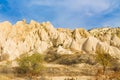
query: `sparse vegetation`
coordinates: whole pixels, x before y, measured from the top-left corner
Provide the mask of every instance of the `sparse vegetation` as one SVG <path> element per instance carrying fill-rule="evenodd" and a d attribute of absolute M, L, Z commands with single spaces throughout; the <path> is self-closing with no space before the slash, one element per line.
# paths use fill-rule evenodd
<path fill-rule="evenodd" d="M 65 55 L 61 55 L 61 56 L 56 62 L 59 64 L 67 65 L 78 64 L 80 61 L 79 57 L 81 56 L 79 55 L 67 54 L 63 54 Z"/>
<path fill-rule="evenodd" d="M 3 54 L 1 54 L 0 57 L 0 61 L 4 61 L 9 59 L 9 55 L 5 53 Z"/>
<path fill-rule="evenodd" d="M 106 52 L 101 48 L 98 46 L 97 45 L 96 52 L 96 58 L 97 62 L 101 64 L 103 67 L 102 74 L 106 76 L 109 76 L 109 78 L 116 79 L 118 80 L 118 79 L 120 75 L 119 76 L 120 71 L 119 73 L 120 69 L 120 64 L 117 58 L 112 57 L 108 52 L 109 51 Z M 107 70 L 111 71 L 115 71 L 112 73 L 105 73 Z M 109 68 L 109 69 L 106 68 L 110 67 Z M 111 76 L 111 74 L 112 74 L 112 75 Z M 111 80 L 112 79 L 110 79 L 110 80 Z"/>
<path fill-rule="evenodd" d="M 102 65 L 103 67 L 103 75 L 105 73 L 106 69 L 110 64 L 111 66 L 111 60 L 112 62 L 113 58 L 109 53 L 107 53 L 102 49 L 98 46 L 97 45 L 96 52 L 96 61 Z"/>
<path fill-rule="evenodd" d="M 120 31 L 118 30 L 116 34 L 120 39 Z"/>
<path fill-rule="evenodd" d="M 35 53 L 30 56 L 26 53 L 27 54 L 25 54 L 21 56 L 20 57 L 17 61 L 19 65 L 18 69 L 17 70 L 18 73 L 23 74 L 27 74 L 31 76 L 35 76 L 39 74 L 40 74 L 40 73 L 43 69 L 44 68 L 43 64 L 43 60 L 44 60 L 42 55 L 38 53 Z"/>
<path fill-rule="evenodd" d="M 113 60 L 115 61 L 112 61 L 111 69 L 115 72 L 120 72 L 120 64 L 117 60 Z"/>
<path fill-rule="evenodd" d="M 46 54 L 45 59 L 46 62 L 53 62 L 58 64 L 69 65 L 82 63 L 92 64 L 90 65 L 96 64 L 95 57 L 94 55 L 90 54 L 60 54 L 55 53 L 51 54 Z"/>
<path fill-rule="evenodd" d="M 44 60 L 47 62 L 53 62 L 60 58 L 61 56 L 62 55 L 52 52 L 54 53 L 49 52 L 51 53 L 46 54 Z"/>

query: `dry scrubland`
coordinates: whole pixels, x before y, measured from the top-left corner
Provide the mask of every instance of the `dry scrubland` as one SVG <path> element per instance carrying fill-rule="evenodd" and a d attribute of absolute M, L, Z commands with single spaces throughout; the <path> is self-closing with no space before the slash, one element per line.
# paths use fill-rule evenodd
<path fill-rule="evenodd" d="M 54 28 L 52 24 L 49 22 L 39 23 L 32 20 L 29 24 L 24 20 L 22 21 L 18 21 L 16 24 L 12 25 L 8 21 L 1 23 L 0 24 L 0 80 L 120 80 L 120 28 L 112 28 L 108 27 L 95 29 L 87 30 L 80 28 L 73 30 L 61 28 Z"/>

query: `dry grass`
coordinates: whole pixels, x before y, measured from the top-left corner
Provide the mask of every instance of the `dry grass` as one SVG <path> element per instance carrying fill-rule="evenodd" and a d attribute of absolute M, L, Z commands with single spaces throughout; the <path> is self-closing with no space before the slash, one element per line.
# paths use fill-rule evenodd
<path fill-rule="evenodd" d="M 83 63 L 94 65 L 95 63 L 96 65 L 95 56 L 91 54 L 60 54 L 54 53 L 52 54 L 46 54 L 45 57 L 45 61 L 49 63 L 61 64 L 64 65 L 71 65 Z"/>
<path fill-rule="evenodd" d="M 7 75 L 0 74 L 0 80 L 10 80 L 12 79 L 6 76 Z"/>

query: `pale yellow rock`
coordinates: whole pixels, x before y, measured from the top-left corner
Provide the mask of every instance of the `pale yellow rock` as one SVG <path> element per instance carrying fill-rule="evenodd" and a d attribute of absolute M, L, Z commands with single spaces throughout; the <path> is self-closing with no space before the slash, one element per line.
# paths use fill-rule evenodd
<path fill-rule="evenodd" d="M 10 33 L 12 28 L 12 24 L 10 22 L 6 21 L 2 23 L 0 23 L 0 43 L 4 43 L 6 39 L 7 38 L 8 38 L 9 33 Z"/>
<path fill-rule="evenodd" d="M 59 46 L 57 50 L 57 53 L 60 54 L 73 54 L 73 52 L 67 49 L 62 48 L 62 46 Z"/>
<path fill-rule="evenodd" d="M 99 46 L 100 51 L 102 49 L 107 53 L 116 58 L 120 58 L 120 53 L 119 55 L 120 51 L 118 48 L 111 46 L 109 46 L 105 41 L 104 43 L 100 42 L 96 45 Z"/>
<path fill-rule="evenodd" d="M 120 50 L 120 38 L 119 38 L 115 35 L 114 35 L 111 40 L 111 45 L 118 47 Z"/>
<path fill-rule="evenodd" d="M 80 28 L 73 30 L 61 28 L 56 29 L 50 22 L 47 22 L 39 23 L 33 20 L 32 19 L 28 25 L 24 19 L 23 21 L 19 21 L 15 24 L 13 26 L 10 22 L 6 21 L 2 23 L 0 23 L 0 57 L 2 53 L 3 54 L 8 54 L 9 56 L 9 60 L 13 60 L 20 56 L 20 55 L 24 53 L 28 53 L 32 54 L 35 51 L 40 53 L 43 54 L 50 49 L 56 49 L 56 52 L 60 54 L 72 54 L 76 52 L 81 52 L 92 53 L 90 52 L 95 53 L 96 47 L 98 44 L 101 47 L 110 54 L 115 57 L 118 56 L 116 57 L 120 56 L 120 41 L 119 37 L 116 36 L 119 31 L 120 31 L 120 28 L 103 28 L 90 30 L 88 31 L 84 29 Z M 114 34 L 115 36 L 113 36 Z"/>
<path fill-rule="evenodd" d="M 99 40 L 93 37 L 88 37 L 84 43 L 83 44 L 82 49 L 86 51 L 86 52 L 95 51 L 96 50 L 96 46 L 99 41 Z"/>

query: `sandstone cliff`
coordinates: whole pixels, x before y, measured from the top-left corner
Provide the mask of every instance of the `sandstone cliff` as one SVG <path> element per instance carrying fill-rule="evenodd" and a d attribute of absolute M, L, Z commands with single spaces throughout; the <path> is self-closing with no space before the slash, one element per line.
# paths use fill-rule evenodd
<path fill-rule="evenodd" d="M 52 49 L 55 49 L 57 53 L 62 54 L 73 54 L 79 52 L 86 53 L 90 54 L 89 53 L 95 54 L 96 46 L 98 45 L 106 51 L 110 51 L 108 53 L 115 57 L 120 57 L 120 28 L 107 28 L 93 29 L 88 31 L 84 29 L 80 28 L 74 30 L 59 28 L 58 29 L 54 28 L 52 24 L 49 22 L 47 22 L 39 23 L 32 20 L 28 25 L 25 21 L 19 21 L 15 24 L 13 25 L 9 22 L 7 21 L 0 23 L 0 56 L 4 55 L 5 54 L 9 55 L 9 60 L 13 60 L 18 57 L 22 54 L 24 53 L 37 51 L 38 52 L 42 54 L 47 52 Z"/>

